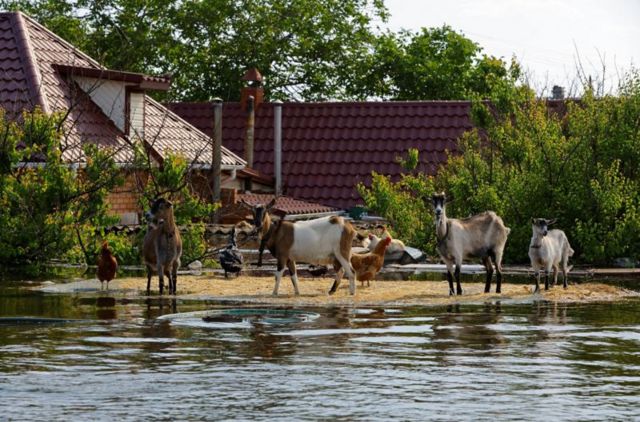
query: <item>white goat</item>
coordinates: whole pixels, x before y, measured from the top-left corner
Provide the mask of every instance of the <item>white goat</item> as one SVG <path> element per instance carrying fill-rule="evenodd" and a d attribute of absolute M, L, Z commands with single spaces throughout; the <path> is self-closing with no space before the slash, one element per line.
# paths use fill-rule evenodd
<path fill-rule="evenodd" d="M 372 233 L 369 234 L 367 239 L 363 242 L 363 246 L 367 248 L 369 251 L 373 251 L 376 247 L 380 240 L 384 238 L 390 237 L 390 234 L 385 230 L 381 238 Z M 400 254 L 405 251 L 405 245 L 401 240 L 397 239 L 392 239 L 386 251 L 386 255 L 391 255 Z"/>
<path fill-rule="evenodd" d="M 574 251 L 570 246 L 567 236 L 562 230 L 556 229 L 548 231 L 548 227 L 556 222 L 556 219 L 549 220 L 541 218 L 532 218 L 532 230 L 533 232 L 529 249 L 529 255 L 532 266 L 536 274 L 536 283 L 534 293 L 539 291 L 540 274 L 541 270 L 545 270 L 545 290 L 549 290 L 549 273 L 553 268 L 553 284 L 557 285 L 558 266 L 561 267 L 563 274 L 563 287 L 567 289 L 567 274 L 572 267 L 568 267 L 568 258 L 573 255 Z"/>
<path fill-rule="evenodd" d="M 435 211 L 437 246 L 440 255 L 447 267 L 447 279 L 449 283 L 449 294 L 454 296 L 453 279 L 455 275 L 458 296 L 462 294 L 462 290 L 460 282 L 460 271 L 463 260 L 472 257 L 481 258 L 487 271 L 485 289 L 485 293 L 489 293 L 492 275 L 493 275 L 492 260 L 493 259 L 497 275 L 496 286 L 496 294 L 501 292 L 502 271 L 501 262 L 504 249 L 510 229 L 504 225 L 502 219 L 493 212 L 489 211 L 464 219 L 447 219 L 445 209 L 446 197 L 444 193 L 432 195 L 432 201 Z"/>
<path fill-rule="evenodd" d="M 269 211 L 275 203 L 275 198 L 267 205 L 260 205 L 253 207 L 254 224 L 261 237 L 258 265 L 261 265 L 263 251 L 266 247 L 277 260 L 277 269 L 275 275 L 274 297 L 278 294 L 279 285 L 286 266 L 289 268 L 295 294 L 299 295 L 296 261 L 302 261 L 310 264 L 319 265 L 333 264 L 336 260 L 340 267 L 336 272 L 336 277 L 329 294 L 335 293 L 344 273 L 349 279 L 349 288 L 351 296 L 355 294 L 355 273 L 350 264 L 352 242 L 356 234 L 355 230 L 349 222 L 340 217 L 334 216 L 295 222 L 281 220 L 272 224 Z"/>

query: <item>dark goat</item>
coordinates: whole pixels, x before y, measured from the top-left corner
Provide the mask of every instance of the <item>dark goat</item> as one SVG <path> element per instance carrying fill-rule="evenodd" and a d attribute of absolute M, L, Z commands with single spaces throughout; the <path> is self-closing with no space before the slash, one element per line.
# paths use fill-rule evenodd
<path fill-rule="evenodd" d="M 159 277 L 159 294 L 163 294 L 163 283 L 165 274 L 169 279 L 169 294 L 176 294 L 177 278 L 177 269 L 179 268 L 182 251 L 182 242 L 179 230 L 175 223 L 174 217 L 173 204 L 164 198 L 159 198 L 154 201 L 146 217 L 151 223 L 143 241 L 143 254 L 144 262 L 147 268 L 147 295 L 150 295 L 150 286 L 152 274 L 157 273 Z"/>

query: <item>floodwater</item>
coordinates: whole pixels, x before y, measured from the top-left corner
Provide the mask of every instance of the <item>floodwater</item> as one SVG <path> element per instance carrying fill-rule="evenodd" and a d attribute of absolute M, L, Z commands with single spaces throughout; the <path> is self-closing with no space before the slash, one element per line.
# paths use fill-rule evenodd
<path fill-rule="evenodd" d="M 151 419 L 174 420 L 390 420 L 628 420 L 640 418 L 640 300 L 600 304 L 557 304 L 540 302 L 506 306 L 499 303 L 437 307 L 349 309 L 345 308 L 296 309 L 279 314 L 274 310 L 231 310 L 218 304 L 201 302 L 125 300 L 107 293 L 74 295 L 46 294 L 25 290 L 21 284 L 3 283 L 0 290 L 0 420 L 130 420 Z M 30 320 L 15 318 L 24 316 L 38 317 Z"/>

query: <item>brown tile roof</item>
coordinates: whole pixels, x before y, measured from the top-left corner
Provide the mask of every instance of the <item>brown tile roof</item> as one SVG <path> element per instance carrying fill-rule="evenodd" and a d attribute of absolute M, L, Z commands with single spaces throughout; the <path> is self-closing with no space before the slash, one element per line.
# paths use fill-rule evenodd
<path fill-rule="evenodd" d="M 327 206 L 319 204 L 300 200 L 285 196 L 279 196 L 272 209 L 274 213 L 281 216 L 290 215 L 296 215 L 339 212 L 337 208 Z M 238 200 L 242 200 L 248 204 L 253 206 L 261 204 L 267 204 L 274 198 L 274 194 L 263 194 L 246 193 L 238 195 Z"/>
<path fill-rule="evenodd" d="M 362 203 L 355 187 L 359 182 L 370 183 L 372 171 L 398 178 L 403 169 L 396 162 L 396 156 L 404 156 L 408 148 L 417 148 L 420 152 L 419 170 L 433 175 L 440 164 L 446 162 L 448 152 L 457 152 L 457 138 L 472 126 L 470 115 L 471 103 L 461 101 L 432 101 L 428 102 L 398 102 L 284 103 L 282 112 L 283 174 L 284 193 L 290 196 L 343 208 Z M 256 110 L 254 168 L 264 174 L 273 175 L 273 104 L 264 103 Z M 223 145 L 238 154 L 243 155 L 244 135 L 246 118 L 238 103 L 224 103 L 223 108 Z M 173 103 L 170 108 L 206 133 L 212 133 L 213 107 L 211 103 Z"/>
<path fill-rule="evenodd" d="M 132 154 L 131 143 L 114 122 L 69 76 L 69 71 L 81 69 L 80 74 L 92 75 L 103 74 L 107 79 L 116 80 L 137 81 L 138 86 L 161 88 L 168 83 L 167 78 L 106 70 L 100 64 L 29 17 L 19 12 L 0 13 L 0 107 L 4 108 L 12 119 L 18 117 L 23 110 L 38 106 L 46 112 L 70 113 L 65 122 L 66 135 L 63 147 L 63 157 L 69 161 L 83 161 L 82 142 L 91 142 L 114 149 L 116 160 L 125 163 L 130 161 Z M 188 158 L 204 165 L 211 162 L 210 139 L 194 127 L 147 96 L 145 106 L 145 138 L 153 147 L 157 156 L 162 157 L 169 150 L 185 153 Z M 246 162 L 223 147 L 223 165 L 242 168 Z"/>
<path fill-rule="evenodd" d="M 170 89 L 171 77 L 159 76 L 152 76 L 139 73 L 119 71 L 102 68 L 89 67 L 66 65 L 54 65 L 54 68 L 61 73 L 74 76 L 92 77 L 103 80 L 107 80 L 125 82 L 132 84 L 141 89 L 166 90 Z"/>

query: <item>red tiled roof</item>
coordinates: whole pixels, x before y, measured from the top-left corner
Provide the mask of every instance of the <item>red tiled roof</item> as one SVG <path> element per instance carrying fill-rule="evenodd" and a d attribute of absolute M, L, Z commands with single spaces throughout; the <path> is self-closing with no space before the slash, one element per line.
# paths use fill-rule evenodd
<path fill-rule="evenodd" d="M 169 89 L 171 81 L 170 77 L 160 76 L 152 76 L 139 73 L 119 71 L 102 68 L 89 67 L 66 65 L 54 65 L 55 69 L 62 73 L 75 76 L 91 77 L 105 80 L 109 80 L 125 82 L 132 84 L 139 88 L 144 89 L 162 90 L 165 91 Z"/>
<path fill-rule="evenodd" d="M 398 102 L 286 103 L 282 104 L 283 185 L 285 194 L 301 199 L 315 201 L 341 208 L 349 208 L 362 202 L 355 187 L 359 182 L 370 183 L 372 171 L 398 178 L 402 170 L 395 157 L 405 156 L 409 147 L 420 150 L 420 163 L 417 170 L 433 175 L 440 164 L 446 162 L 448 153 L 457 152 L 457 139 L 467 130 L 473 128 L 470 116 L 471 102 L 455 101 L 432 101 L 427 102 Z M 253 168 L 265 174 L 273 175 L 273 103 L 264 103 L 256 110 L 254 159 Z M 238 103 L 224 103 L 223 108 L 223 145 L 242 156 L 243 152 L 246 118 Z M 212 103 L 174 103 L 167 106 L 207 134 L 212 134 L 213 108 Z"/>
<path fill-rule="evenodd" d="M 97 77 L 101 74 L 111 80 L 124 78 L 129 82 L 136 82 L 141 87 L 163 87 L 169 82 L 167 78 L 106 70 L 100 64 L 29 17 L 19 12 L 0 13 L 0 107 L 4 108 L 10 118 L 18 118 L 23 109 L 29 110 L 37 106 L 47 113 L 54 112 L 69 113 L 65 123 L 65 137 L 63 146 L 63 158 L 69 161 L 83 161 L 82 142 L 91 142 L 114 149 L 116 160 L 123 163 L 130 162 L 133 152 L 131 144 L 123 132 L 69 75 L 69 70 L 80 69 L 87 75 Z M 201 164 L 211 163 L 211 143 L 209 138 L 194 127 L 147 96 L 145 101 L 145 139 L 154 147 L 156 156 L 163 157 L 168 150 L 184 153 L 189 159 Z M 222 155 L 223 165 L 242 168 L 246 162 L 223 147 Z"/>
<path fill-rule="evenodd" d="M 280 196 L 277 199 L 272 209 L 275 213 L 281 216 L 288 215 L 296 215 L 339 212 L 337 208 L 330 207 L 315 203 L 300 200 L 285 196 Z M 260 194 L 246 193 L 244 194 L 239 194 L 238 199 L 243 201 L 252 206 L 262 204 L 264 205 L 269 203 L 274 198 L 274 194 Z"/>

